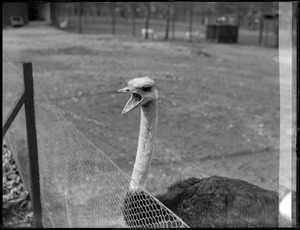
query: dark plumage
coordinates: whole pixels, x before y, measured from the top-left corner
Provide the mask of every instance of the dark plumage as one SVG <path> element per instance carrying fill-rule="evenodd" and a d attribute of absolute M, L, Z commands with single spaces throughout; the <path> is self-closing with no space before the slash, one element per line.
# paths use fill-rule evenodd
<path fill-rule="evenodd" d="M 191 227 L 278 227 L 278 196 L 276 192 L 266 190 L 242 180 L 225 178 L 225 177 L 214 176 L 208 178 L 200 179 L 194 178 L 190 178 L 178 182 L 169 187 L 167 193 L 159 195 L 156 198 L 181 218 L 186 223 Z M 133 223 L 129 220 L 134 220 L 136 224 L 141 224 L 151 226 L 161 220 L 153 218 L 153 210 L 157 213 L 166 211 L 161 209 L 154 199 L 139 190 L 134 192 L 129 192 L 125 200 L 123 212 L 126 223 L 133 228 Z M 139 202 L 133 202 L 137 200 L 143 201 L 147 205 L 143 205 Z"/>

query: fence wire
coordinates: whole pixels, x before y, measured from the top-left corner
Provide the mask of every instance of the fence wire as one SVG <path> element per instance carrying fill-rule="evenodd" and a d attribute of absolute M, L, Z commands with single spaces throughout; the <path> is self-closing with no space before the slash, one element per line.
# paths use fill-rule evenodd
<path fill-rule="evenodd" d="M 188 227 L 184 222 L 149 193 L 141 189 L 135 192 L 129 191 L 130 178 L 103 152 L 94 145 L 77 130 L 60 114 L 40 89 L 38 85 L 34 82 L 35 117 L 36 121 L 40 176 L 40 183 L 43 223 L 43 227 L 143 227 L 170 227 Z M 14 129 L 9 131 L 9 142 L 14 142 L 13 149 L 18 166 L 24 165 L 28 166 L 28 155 L 26 139 L 17 134 L 20 130 L 20 122 L 16 122 Z M 29 167 L 20 167 L 19 170 L 30 191 Z M 22 75 L 19 69 L 10 63 L 15 72 L 15 77 Z"/>
<path fill-rule="evenodd" d="M 189 227 L 179 217 L 161 203 L 148 192 L 142 189 L 138 191 L 130 191 L 129 187 L 131 180 L 108 156 L 94 145 L 69 122 L 63 116 L 47 98 L 35 81 L 34 84 L 35 117 L 36 121 L 40 176 L 40 183 L 43 223 L 43 227 L 85 227 L 89 228 L 95 227 L 99 228 L 104 227 L 115 228 L 119 227 L 158 228 L 176 228 Z M 28 190 L 30 191 L 30 180 L 24 109 L 23 107 L 6 136 L 15 158 L 19 172 Z M 4 114 L 8 114 L 7 104 L 11 104 L 17 99 L 19 94 L 23 91 L 22 80 L 21 62 L 14 64 L 4 57 L 3 68 L 3 78 Z"/>

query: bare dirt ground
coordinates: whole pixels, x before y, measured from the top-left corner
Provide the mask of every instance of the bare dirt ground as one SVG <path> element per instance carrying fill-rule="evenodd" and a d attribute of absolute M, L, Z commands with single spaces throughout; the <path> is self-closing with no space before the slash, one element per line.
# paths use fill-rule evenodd
<path fill-rule="evenodd" d="M 147 186 L 148 191 L 155 194 L 165 191 L 166 187 L 174 182 L 191 176 L 198 177 L 217 175 L 246 180 L 266 189 L 278 190 L 279 160 L 279 64 L 273 59 L 278 57 L 278 49 L 250 46 L 203 43 L 188 43 L 148 41 L 125 36 L 95 35 L 81 35 L 64 32 L 45 25 L 33 24 L 25 28 L 3 30 L 3 55 L 12 60 L 32 60 L 35 80 L 50 100 L 74 126 L 103 151 L 121 168 L 130 176 L 135 157 L 139 127 L 139 111 L 135 110 L 125 116 L 120 114 L 128 98 L 118 95 L 115 90 L 125 86 L 127 79 L 148 74 L 157 81 L 160 96 L 158 129 L 155 153 Z M 4 102 L 4 112 L 12 106 Z"/>

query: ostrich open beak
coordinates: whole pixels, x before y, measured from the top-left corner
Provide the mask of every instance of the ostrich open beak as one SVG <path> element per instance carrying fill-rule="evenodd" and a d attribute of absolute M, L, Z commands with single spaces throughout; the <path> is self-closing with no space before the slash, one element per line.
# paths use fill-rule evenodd
<path fill-rule="evenodd" d="M 135 92 L 133 92 L 130 88 L 126 87 L 124 88 L 119 90 L 116 92 L 123 93 L 131 93 L 131 97 L 127 102 L 122 112 L 123 116 L 124 115 L 136 107 L 143 101 L 143 97 L 139 94 Z"/>

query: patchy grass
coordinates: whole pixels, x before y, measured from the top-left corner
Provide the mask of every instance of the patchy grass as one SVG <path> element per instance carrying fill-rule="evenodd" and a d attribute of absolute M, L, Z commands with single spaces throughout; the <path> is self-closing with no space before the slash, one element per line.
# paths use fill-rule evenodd
<path fill-rule="evenodd" d="M 274 60 L 278 56 L 278 50 L 252 46 L 215 44 L 207 43 L 192 43 L 147 41 L 127 36 L 95 35 L 81 35 L 69 33 L 44 25 L 33 25 L 18 29 L 3 29 L 3 53 L 6 57 L 16 60 L 32 60 L 35 80 L 48 97 L 74 126 L 103 151 L 121 168 L 130 175 L 134 163 L 139 127 L 139 114 L 138 109 L 123 117 L 120 113 L 128 98 L 116 94 L 116 90 L 124 86 L 128 79 L 146 74 L 154 78 L 157 82 L 160 97 L 159 106 L 158 130 L 155 153 L 147 188 L 153 194 L 164 191 L 167 186 L 178 180 L 191 176 L 199 177 L 219 175 L 246 180 L 267 189 L 278 190 L 279 148 L 279 66 Z M 4 101 L 4 111 L 8 111 L 12 101 Z"/>

